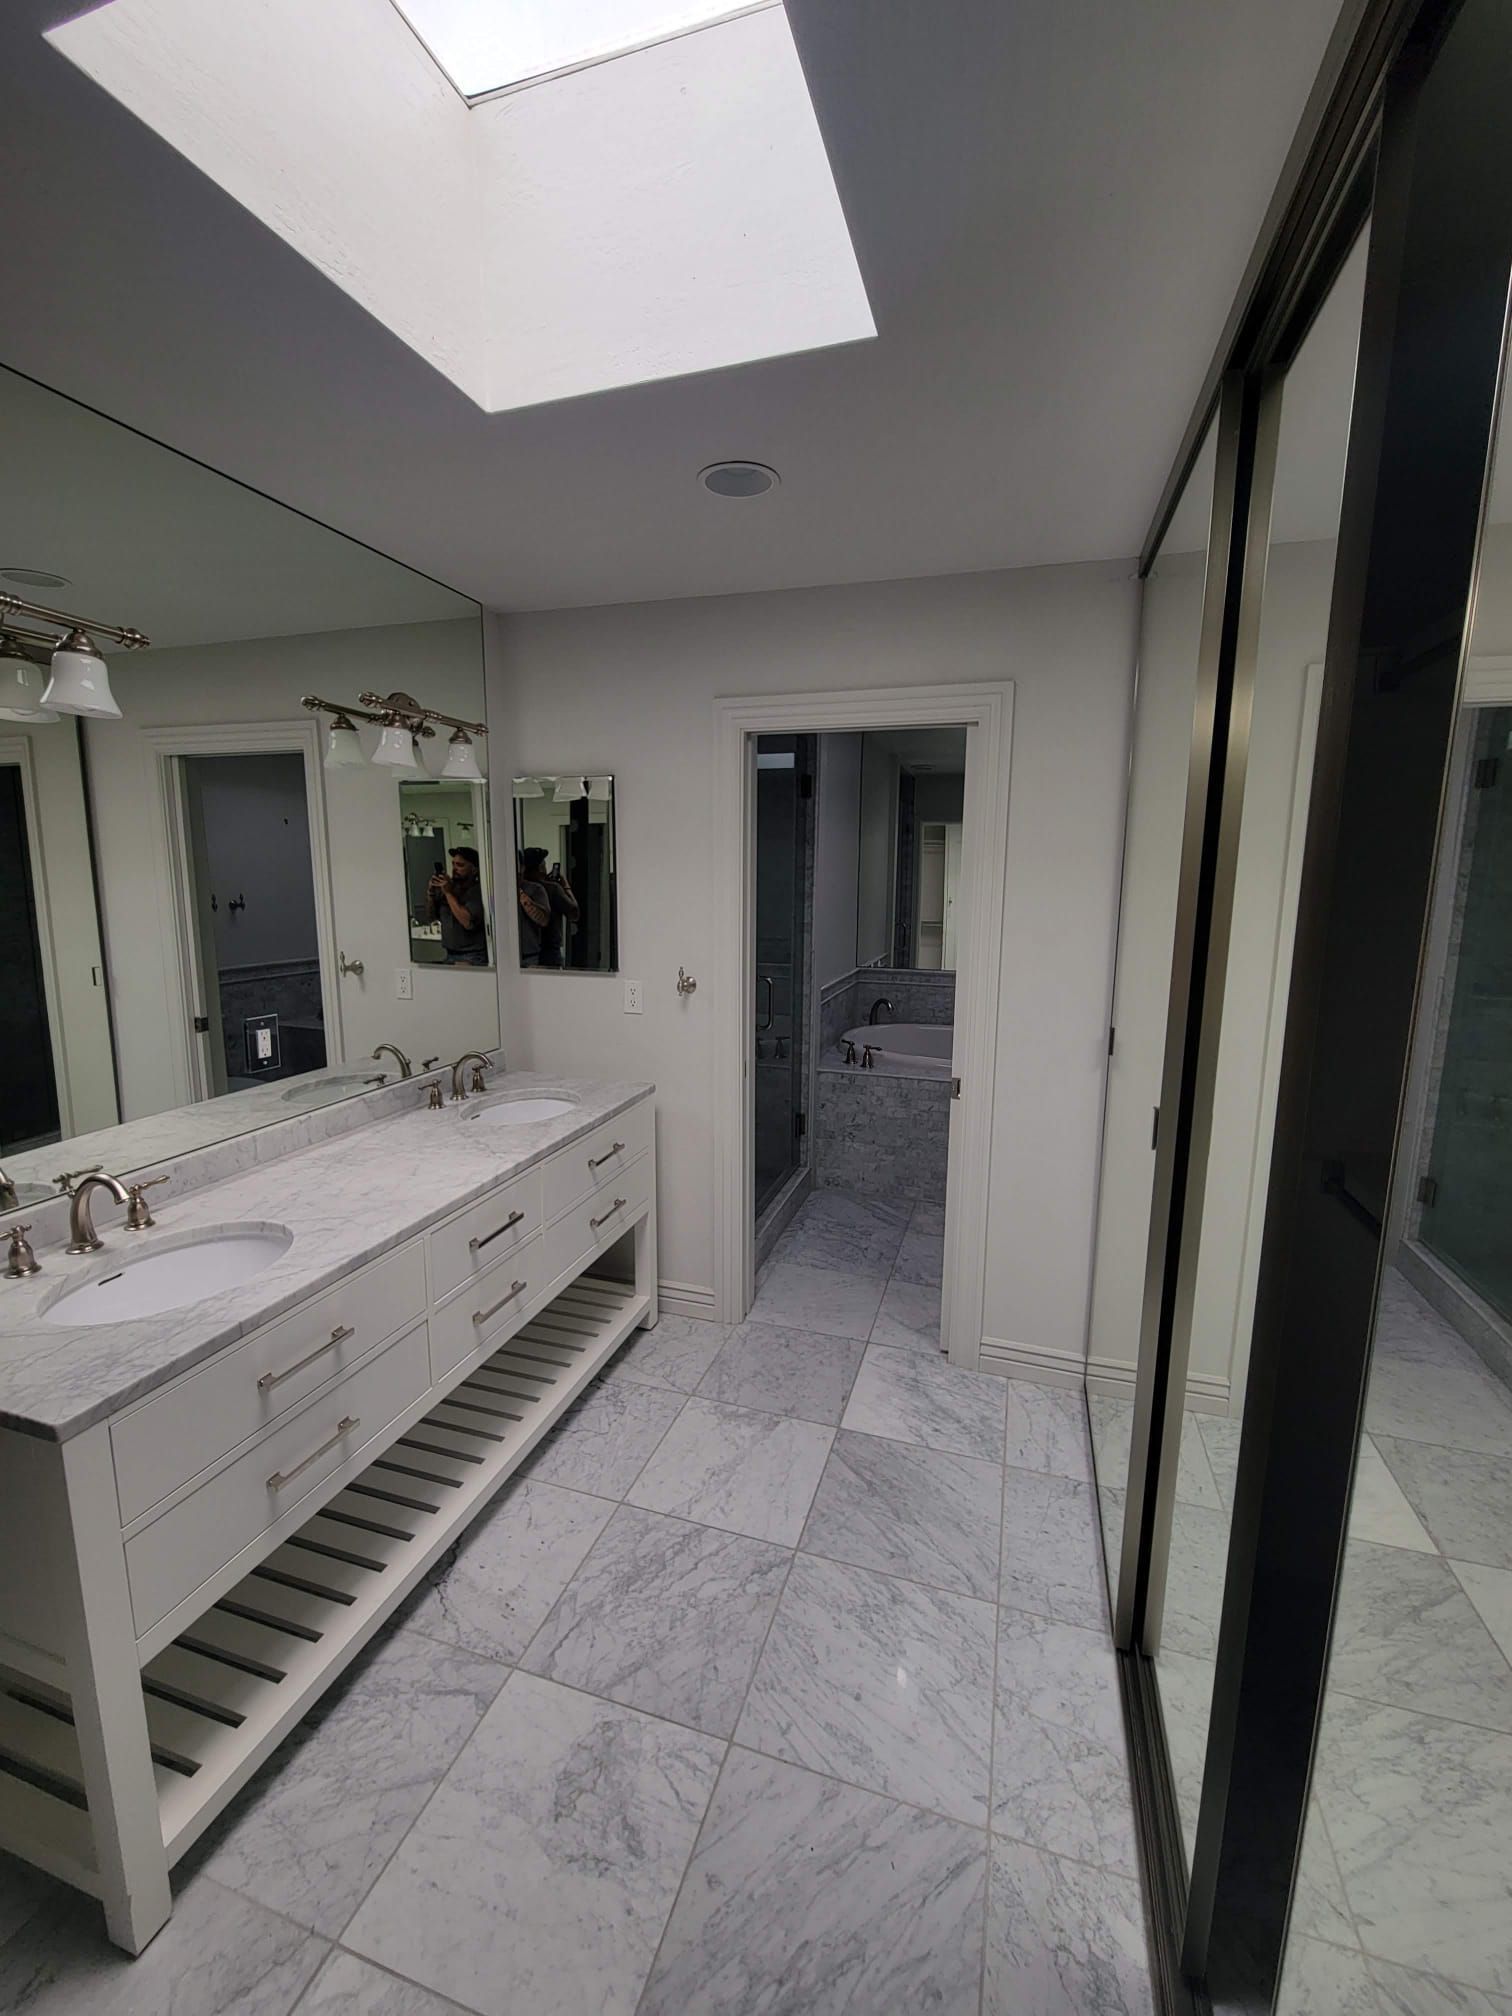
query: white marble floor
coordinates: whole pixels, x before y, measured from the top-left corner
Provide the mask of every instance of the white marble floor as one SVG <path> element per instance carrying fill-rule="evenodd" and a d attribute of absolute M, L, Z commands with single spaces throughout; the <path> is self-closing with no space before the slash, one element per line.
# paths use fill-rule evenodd
<path fill-rule="evenodd" d="M 95 1908 L 0 1857 L 0 2008 L 69 2016 L 442 2016 L 460 2009 L 490 2016 L 902 2016 L 1146 2016 L 1151 2007 L 1124 1751 L 1080 1394 L 953 1371 L 938 1355 L 939 1213 L 820 1192 L 782 1240 L 747 1324 L 734 1332 L 670 1317 L 634 1341 L 350 1677 L 252 1784 L 178 1873 L 176 1916 L 143 1958 L 129 1963 L 105 1944 Z"/>
<path fill-rule="evenodd" d="M 1512 1394 L 1403 1278 L 1390 1272 L 1383 1289 L 1319 1754 L 1283 1998 L 1283 2016 L 1512 2016 Z M 1240 1424 L 1189 1413 L 1182 1437 L 1164 1646 L 1157 1662 L 1168 1737 L 1190 1850 L 1201 1780 Z M 1092 1419 L 1100 1479 L 1120 1478 L 1127 1463 L 1128 1409 L 1094 1396 Z M 1122 1525 L 1121 1493 L 1101 1493 L 1110 1540 Z"/>

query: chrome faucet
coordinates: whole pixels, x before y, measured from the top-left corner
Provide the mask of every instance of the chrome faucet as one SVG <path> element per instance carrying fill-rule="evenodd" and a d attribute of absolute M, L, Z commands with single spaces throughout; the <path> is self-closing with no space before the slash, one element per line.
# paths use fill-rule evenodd
<path fill-rule="evenodd" d="M 395 1044 L 385 1042 L 378 1045 L 372 1054 L 373 1061 L 377 1061 L 385 1052 L 391 1054 L 398 1064 L 402 1079 L 407 1080 L 413 1075 L 411 1063 L 407 1056 Z"/>
<path fill-rule="evenodd" d="M 452 1083 L 451 1098 L 453 1102 L 463 1100 L 468 1096 L 463 1087 L 461 1075 L 464 1066 L 471 1061 L 475 1066 L 472 1076 L 472 1090 L 480 1093 L 484 1088 L 483 1073 L 493 1068 L 490 1060 L 481 1053 L 469 1052 L 462 1055 L 452 1066 Z"/>
<path fill-rule="evenodd" d="M 879 1022 L 879 1010 L 885 1008 L 891 1016 L 894 1012 L 894 1005 L 889 997 L 878 997 L 872 1004 L 868 1019 L 869 1025 L 874 1026 Z"/>
<path fill-rule="evenodd" d="M 100 1250 L 104 1243 L 95 1230 L 92 1219 L 92 1192 L 97 1188 L 106 1189 L 117 1203 L 127 1207 L 132 1203 L 131 1191 L 117 1178 L 99 1169 L 76 1175 L 65 1173 L 54 1179 L 71 1201 L 69 1228 L 70 1238 L 65 1250 L 71 1256 Z"/>

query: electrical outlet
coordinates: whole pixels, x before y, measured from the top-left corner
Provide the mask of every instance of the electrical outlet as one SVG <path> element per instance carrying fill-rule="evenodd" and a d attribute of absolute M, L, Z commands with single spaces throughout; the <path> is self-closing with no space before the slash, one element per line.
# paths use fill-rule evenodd
<path fill-rule="evenodd" d="M 626 980 L 624 987 L 624 1013 L 638 1015 L 643 1012 L 642 985 L 638 981 Z"/>
<path fill-rule="evenodd" d="M 406 965 L 395 969 L 396 999 L 407 1001 L 413 999 L 413 978 L 412 969 Z"/>

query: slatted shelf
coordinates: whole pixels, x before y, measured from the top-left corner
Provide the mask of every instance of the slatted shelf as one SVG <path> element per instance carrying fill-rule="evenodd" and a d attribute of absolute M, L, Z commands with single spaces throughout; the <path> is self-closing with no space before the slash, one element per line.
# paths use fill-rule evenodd
<path fill-rule="evenodd" d="M 640 1322 L 647 1304 L 629 1284 L 580 1279 L 480 1364 L 461 1373 L 449 1393 L 143 1668 L 144 1695 L 165 1843 L 172 1860 L 185 1850 L 341 1668 L 452 1542 Z M 53 1833 L 59 1870 L 90 1888 L 74 1859 L 87 1845 L 82 1769 L 66 1696 L 0 1669 L 0 1766 L 8 1805 L 42 1806 L 33 1833 Z"/>

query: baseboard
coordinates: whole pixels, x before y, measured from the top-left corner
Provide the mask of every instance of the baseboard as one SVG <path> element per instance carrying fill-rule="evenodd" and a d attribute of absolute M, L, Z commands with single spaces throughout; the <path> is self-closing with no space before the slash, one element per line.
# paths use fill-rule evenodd
<path fill-rule="evenodd" d="M 1136 1376 L 1134 1367 L 1118 1361 L 1091 1359 L 1086 1364 L 1085 1384 L 1090 1392 L 1130 1401 L 1134 1398 Z M 1230 1413 L 1230 1381 L 1218 1375 L 1196 1374 L 1190 1376 L 1187 1384 L 1186 1405 L 1187 1411 L 1225 1416 Z"/>
<path fill-rule="evenodd" d="M 1135 1389 L 1135 1369 L 1112 1360 L 1085 1360 L 1079 1353 L 1047 1349 L 988 1337 L 981 1342 L 979 1370 L 1055 1386 L 1080 1389 L 1132 1401 Z M 1195 1375 L 1188 1383 L 1187 1407 L 1190 1411 L 1226 1415 L 1229 1410 L 1229 1382 L 1214 1375 Z"/>
<path fill-rule="evenodd" d="M 714 1289 L 685 1283 L 665 1280 L 658 1283 L 658 1299 L 660 1312 L 696 1320 L 717 1321 Z"/>

